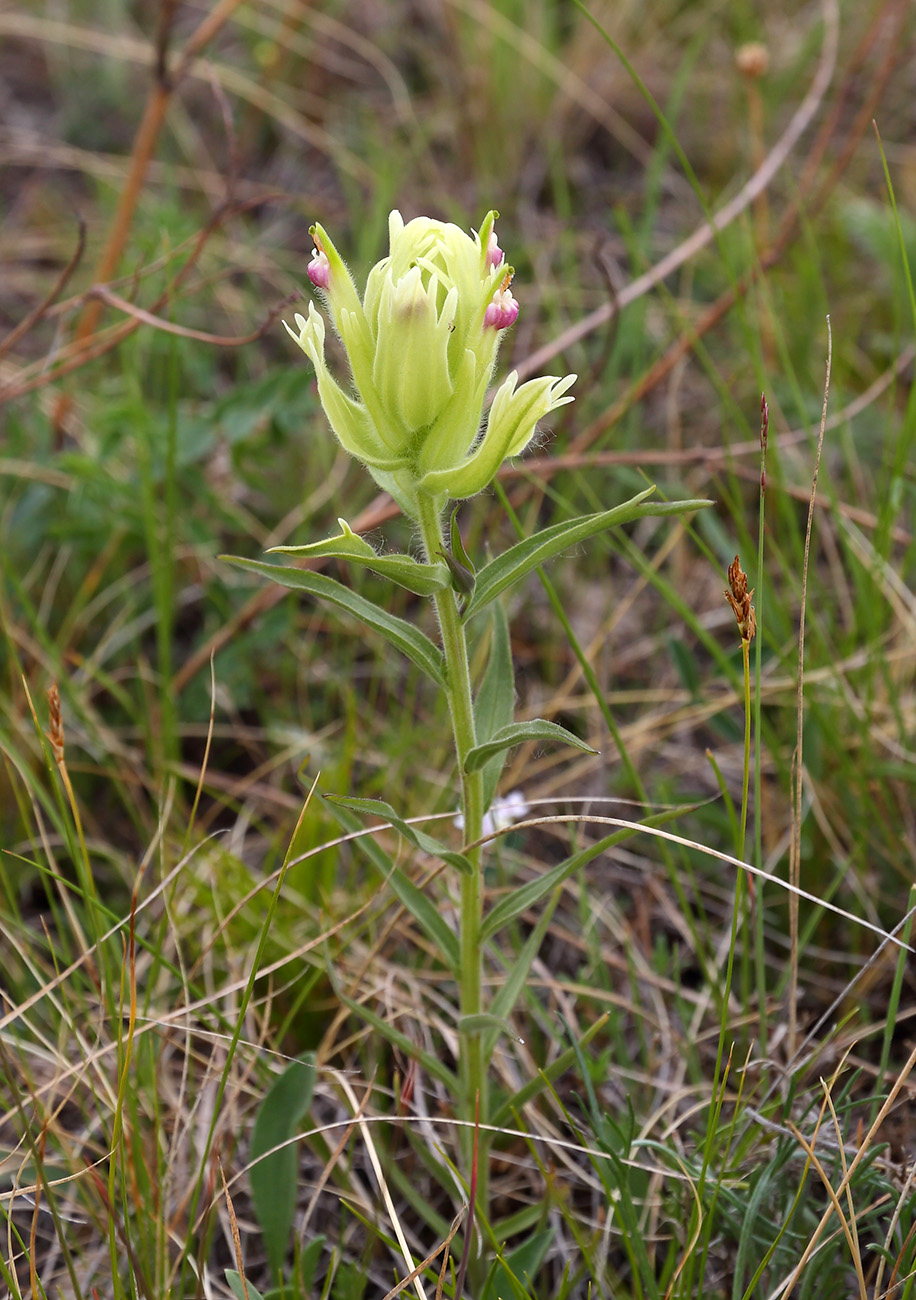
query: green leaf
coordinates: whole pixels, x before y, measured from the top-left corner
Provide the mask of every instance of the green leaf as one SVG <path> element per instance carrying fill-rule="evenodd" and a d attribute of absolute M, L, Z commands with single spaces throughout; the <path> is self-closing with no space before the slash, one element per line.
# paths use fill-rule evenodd
<path fill-rule="evenodd" d="M 460 962 L 459 941 L 433 902 L 409 878 L 380 846 L 374 836 L 360 836 L 356 842 L 390 886 L 394 894 L 441 952 L 453 972 L 457 972 Z M 350 813 L 340 800 L 326 798 L 321 801 L 328 805 L 330 812 L 347 831 L 362 830 L 362 823 Z"/>
<path fill-rule="evenodd" d="M 592 754 L 599 753 L 561 725 L 542 719 L 516 723 L 503 728 L 485 743 L 476 746 L 467 753 L 465 760 L 465 771 L 469 773 L 479 770 L 495 755 L 518 744 L 529 740 L 544 739 L 556 740 Z"/>
<path fill-rule="evenodd" d="M 311 1103 L 316 1075 L 314 1054 L 310 1054 L 292 1062 L 273 1084 L 259 1107 L 252 1134 L 250 1153 L 252 1164 L 249 1174 L 255 1213 L 260 1225 L 272 1275 L 278 1279 L 281 1275 L 295 1212 L 298 1183 L 298 1155 L 295 1143 L 290 1141 Z"/>
<path fill-rule="evenodd" d="M 493 1034 L 494 1042 L 501 1032 L 518 1042 L 518 1035 L 508 1021 L 492 1013 L 478 1013 L 462 1017 L 458 1021 L 459 1032 L 463 1034 L 482 1034 L 488 1032 Z"/>
<path fill-rule="evenodd" d="M 439 550 L 450 573 L 453 587 L 460 596 L 467 596 L 473 591 L 475 576 L 463 567 L 451 553 L 445 550 Z"/>
<path fill-rule="evenodd" d="M 533 1293 L 533 1281 L 554 1238 L 554 1229 L 548 1228 L 535 1233 L 498 1263 L 484 1290 L 483 1300 L 522 1300 Z"/>
<path fill-rule="evenodd" d="M 480 743 L 486 743 L 499 731 L 512 723 L 514 711 L 515 687 L 508 622 L 501 601 L 492 605 L 491 622 L 491 640 L 487 666 L 474 703 L 475 732 Z M 497 752 L 483 767 L 484 813 L 490 808 L 505 764 L 504 758 Z"/>
<path fill-rule="evenodd" d="M 300 1294 L 308 1295 L 312 1292 L 316 1270 L 327 1239 L 324 1234 L 319 1234 L 308 1243 L 301 1251 L 298 1261 L 298 1270 L 301 1289 Z"/>
<path fill-rule="evenodd" d="M 331 795 L 324 795 L 325 800 L 354 811 L 382 817 L 391 823 L 394 828 L 415 847 L 430 855 L 438 858 L 459 870 L 464 875 L 472 874 L 473 868 L 468 858 L 456 851 L 450 850 L 440 841 L 400 818 L 390 804 L 381 800 Z"/>
<path fill-rule="evenodd" d="M 654 827 L 675 819 L 697 806 L 689 805 L 684 807 L 668 810 L 647 818 L 643 822 L 622 828 L 584 848 L 545 873 L 513 890 L 498 902 L 483 920 L 479 940 L 483 942 L 562 883 L 578 870 L 611 847 L 637 834 L 645 827 Z"/>
<path fill-rule="evenodd" d="M 419 667 L 439 686 L 443 686 L 445 677 L 444 660 L 440 650 L 422 633 L 411 624 L 393 615 L 326 575 L 294 567 L 280 566 L 224 554 L 220 558 L 246 570 L 271 579 L 287 587 L 305 591 L 345 610 L 375 630 Z"/>
<path fill-rule="evenodd" d="M 451 551 L 454 558 L 467 572 L 471 578 L 476 577 L 476 568 L 465 550 L 458 523 L 458 517 L 460 506 L 456 505 L 451 514 L 449 524 L 449 532 L 451 544 Z"/>
<path fill-rule="evenodd" d="M 361 565 L 391 580 L 415 594 L 428 596 L 450 585 L 450 576 L 446 565 L 441 563 L 428 564 L 419 562 L 410 556 L 401 554 L 379 555 L 364 538 L 354 533 L 342 517 L 338 522 L 342 530 L 339 535 L 319 542 L 298 546 L 280 546 L 270 548 L 267 553 L 293 555 L 309 558 L 337 558 Z"/>
<path fill-rule="evenodd" d="M 369 1279 L 368 1270 L 361 1263 L 357 1264 L 344 1260 L 338 1266 L 334 1274 L 331 1293 L 331 1300 L 364 1300 Z M 361 1223 L 366 1221 L 354 1206 L 345 1200 L 343 1204 Z"/>
<path fill-rule="evenodd" d="M 262 1294 L 249 1282 L 240 1275 L 236 1270 L 226 1269 L 224 1273 L 227 1282 L 237 1300 L 263 1300 Z"/>
<path fill-rule="evenodd" d="M 440 1080 L 453 1096 L 459 1094 L 461 1086 L 457 1076 L 435 1056 L 431 1053 L 418 1047 L 408 1036 L 383 1019 L 364 1004 L 357 1001 L 338 989 L 337 994 L 341 1001 L 359 1017 L 374 1028 L 408 1057 L 416 1059 L 419 1065 L 431 1076 Z"/>
<path fill-rule="evenodd" d="M 451 573 L 455 589 L 463 596 L 469 596 L 473 591 L 476 579 L 476 571 L 464 547 L 457 521 L 460 507 L 456 505 L 451 514 L 449 524 L 449 531 L 451 546 L 450 552 L 440 551 Z"/>
<path fill-rule="evenodd" d="M 666 516 L 696 510 L 714 503 L 704 499 L 646 503 L 646 499 L 655 489 L 650 487 L 630 500 L 610 510 L 583 516 L 551 526 L 518 543 L 483 567 L 478 573 L 476 587 L 462 615 L 466 620 L 527 574 L 554 556 L 603 531 L 648 516 Z"/>

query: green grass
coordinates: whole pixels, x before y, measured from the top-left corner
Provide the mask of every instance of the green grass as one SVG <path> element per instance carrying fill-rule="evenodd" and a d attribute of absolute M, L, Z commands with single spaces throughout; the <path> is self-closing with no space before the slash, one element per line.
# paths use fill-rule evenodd
<path fill-rule="evenodd" d="M 582 10 L 553 3 L 309 8 L 263 0 L 231 8 L 167 103 L 144 170 L 136 134 L 153 81 L 154 17 L 75 1 L 64 9 L 23 4 L 0 15 L 17 136 L 5 146 L 0 335 L 37 316 L 0 356 L 0 658 L 0 1193 L 2 1286 L 13 1296 L 185 1297 L 257 1292 L 345 1300 L 384 1296 L 429 1257 L 411 1291 L 433 1297 L 449 1238 L 443 1295 L 452 1297 L 464 1242 L 462 1145 L 453 1122 L 457 991 L 446 960 L 391 889 L 392 862 L 452 924 L 458 880 L 391 830 L 360 834 L 317 793 L 384 800 L 460 848 L 447 712 L 421 673 L 345 616 L 218 560 L 330 537 L 340 514 L 397 552 L 418 540 L 327 432 L 308 366 L 278 324 L 307 300 L 308 224 L 320 219 L 361 276 L 382 252 L 389 207 L 475 225 L 495 205 L 523 313 L 500 358 L 506 371 L 616 299 L 742 189 L 756 158 L 769 156 L 815 78 L 825 39 L 819 11 L 786 4 L 613 7 L 593 12 L 646 85 L 666 123 Z M 578 869 L 489 941 L 484 960 L 490 998 L 531 965 L 493 1060 L 490 1275 L 472 1299 L 731 1300 L 913 1294 L 912 964 L 879 930 L 912 943 L 916 588 L 910 93 L 904 55 L 916 32 L 908 6 L 840 4 L 836 67 L 807 130 L 758 200 L 665 278 L 540 367 L 580 373 L 575 402 L 496 491 L 461 507 L 462 539 L 478 563 L 539 527 L 615 505 L 654 481 L 663 498 L 712 496 L 718 505 L 686 522 L 650 518 L 555 560 L 508 603 L 520 717 L 549 717 L 591 742 L 599 758 L 531 744 L 512 751 L 501 791 L 523 790 L 534 822 L 501 835 L 487 858 L 487 907 L 504 909 L 574 852 Z M 829 312 L 833 341 L 830 394 L 807 581 L 796 1052 L 789 1045 L 793 944 L 788 893 L 803 544 L 824 386 Z M 751 901 L 736 882 L 745 739 L 742 646 L 722 590 L 736 552 L 754 587 L 760 628 L 750 656 L 754 742 L 746 860 L 757 869 Z M 106 350 L 67 360 L 121 202 L 126 218 L 110 290 L 183 335 L 109 306 L 85 336 Z M 352 574 L 353 587 L 435 636 L 424 603 L 368 574 Z M 764 40 L 771 69 L 753 86 L 734 69 L 736 48 Z M 205 9 L 180 8 L 167 45 L 173 70 Z M 762 529 L 758 437 L 761 390 L 771 409 Z M 46 737 L 51 684 L 62 696 L 63 765 Z M 54 288 L 79 241 L 75 212 L 86 221 L 86 250 L 66 284 Z M 122 205 L 133 157 L 136 202 Z"/>

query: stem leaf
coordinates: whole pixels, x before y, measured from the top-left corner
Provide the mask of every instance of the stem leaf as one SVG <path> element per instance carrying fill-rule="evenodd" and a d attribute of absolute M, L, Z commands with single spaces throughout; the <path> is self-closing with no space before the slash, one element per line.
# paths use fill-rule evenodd
<path fill-rule="evenodd" d="M 609 510 L 579 517 L 553 525 L 518 543 L 479 570 L 475 589 L 463 613 L 463 619 L 467 619 L 548 559 L 607 529 L 647 516 L 664 516 L 693 511 L 712 504 L 708 499 L 645 502 L 655 487 L 649 487 L 628 501 Z"/>
<path fill-rule="evenodd" d="M 492 1033 L 495 1039 L 502 1032 L 516 1041 L 520 1041 L 516 1032 L 508 1021 L 492 1013 L 474 1013 L 476 1014 L 460 1017 L 458 1024 L 460 1034 L 475 1034 Z"/>
<path fill-rule="evenodd" d="M 305 558 L 336 558 L 366 567 L 418 595 L 428 596 L 450 585 L 450 575 L 445 563 L 422 563 L 405 554 L 378 555 L 368 542 L 353 531 L 344 519 L 338 519 L 342 533 L 331 538 L 300 546 L 279 546 L 270 548 L 267 553 L 299 556 Z"/>
<path fill-rule="evenodd" d="M 533 1295 L 532 1284 L 555 1236 L 554 1228 L 550 1227 L 534 1233 L 506 1256 L 500 1256 L 495 1268 L 488 1278 L 481 1300 L 499 1300 L 503 1297 L 519 1297 Z"/>
<path fill-rule="evenodd" d="M 431 856 L 436 857 L 459 870 L 462 874 L 469 875 L 473 872 L 471 864 L 463 854 L 449 849 L 440 841 L 402 819 L 386 801 L 372 799 L 330 795 L 324 795 L 325 800 L 356 812 L 383 817 L 412 845 Z"/>
<path fill-rule="evenodd" d="M 433 1054 L 421 1048 L 404 1033 L 393 1026 L 363 1003 L 337 989 L 337 995 L 342 1003 L 363 1020 L 378 1031 L 382 1036 L 401 1050 L 409 1058 L 416 1059 L 418 1063 L 431 1077 L 439 1079 L 453 1097 L 461 1093 L 458 1077 Z"/>
<path fill-rule="evenodd" d="M 345 610 L 378 632 L 391 644 L 418 666 L 439 686 L 444 686 L 444 661 L 441 652 L 426 636 L 411 624 L 381 608 L 327 575 L 295 567 L 286 567 L 229 555 L 219 557 L 246 570 L 271 579 L 287 587 L 305 591 Z"/>
<path fill-rule="evenodd" d="M 491 1126 L 504 1125 L 520 1112 L 525 1105 L 547 1088 L 568 1069 L 577 1063 L 577 1051 L 587 1045 L 605 1029 L 610 1018 L 610 1012 L 604 1012 L 585 1032 L 577 1045 L 566 1049 L 547 1066 L 520 1088 L 518 1092 L 504 1101 L 490 1118 Z"/>
<path fill-rule="evenodd" d="M 420 888 L 414 884 L 383 850 L 374 837 L 362 837 L 357 842 L 389 884 L 394 894 L 441 952 L 452 970 L 457 971 L 460 960 L 458 939 L 449 927 L 438 909 Z M 368 802 L 373 804 L 377 801 L 349 801 L 325 797 L 322 801 L 327 804 L 333 816 L 350 832 L 361 825 L 350 813 L 348 803 Z"/>
<path fill-rule="evenodd" d="M 560 725 L 541 718 L 529 721 L 514 723 L 500 729 L 490 740 L 471 749 L 465 758 L 465 771 L 469 773 L 481 769 L 495 755 L 525 741 L 543 739 L 556 740 L 592 754 L 599 752 Z"/>

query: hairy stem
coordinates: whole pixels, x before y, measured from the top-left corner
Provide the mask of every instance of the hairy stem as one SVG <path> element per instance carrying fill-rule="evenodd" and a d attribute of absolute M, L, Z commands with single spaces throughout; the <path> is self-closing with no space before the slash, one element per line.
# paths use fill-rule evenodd
<path fill-rule="evenodd" d="M 482 835 L 483 805 L 483 780 L 481 772 L 464 773 L 465 758 L 476 742 L 467 640 L 459 612 L 455 592 L 450 588 L 434 595 L 446 665 L 446 688 L 461 786 L 461 800 L 466 843 L 473 845 Z M 474 870 L 461 878 L 459 998 L 462 1022 L 482 1012 L 482 953 L 480 939 L 483 898 L 483 885 L 479 846 L 466 852 Z M 487 1061 L 484 1056 L 480 1027 L 460 1032 L 461 1117 L 467 1124 L 461 1133 L 465 1176 L 470 1179 L 475 1143 L 474 1122 L 488 1123 Z M 444 547 L 440 511 L 431 499 L 421 497 L 420 523 L 426 557 L 430 563 L 437 562 Z M 483 1217 L 487 1212 L 487 1133 L 479 1132 L 477 1146 L 477 1187 L 476 1204 Z"/>

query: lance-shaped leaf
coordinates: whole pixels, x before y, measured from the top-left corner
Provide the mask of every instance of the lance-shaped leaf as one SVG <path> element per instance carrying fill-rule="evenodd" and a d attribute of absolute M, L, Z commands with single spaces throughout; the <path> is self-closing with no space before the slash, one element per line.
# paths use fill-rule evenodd
<path fill-rule="evenodd" d="M 545 561 L 587 539 L 613 527 L 647 516 L 664 516 L 685 513 L 713 504 L 710 500 L 700 499 L 666 502 L 645 502 L 655 487 L 650 487 L 628 501 L 610 510 L 579 517 L 553 525 L 518 543 L 478 571 L 476 585 L 462 616 L 466 620 Z"/>
<path fill-rule="evenodd" d="M 467 553 L 463 543 L 458 522 L 459 508 L 457 505 L 452 511 L 449 522 L 449 532 L 453 557 L 464 569 L 472 580 L 476 575 L 476 568 Z"/>
<path fill-rule="evenodd" d="M 451 1095 L 458 1095 L 461 1086 L 455 1073 L 442 1063 L 438 1055 L 421 1048 L 409 1037 L 375 1012 L 363 1001 L 356 1000 L 339 988 L 335 987 L 335 993 L 339 1000 L 359 1017 L 360 1021 L 364 1021 L 400 1050 L 408 1058 L 416 1059 L 419 1064 L 431 1077 L 439 1079 Z"/>
<path fill-rule="evenodd" d="M 444 661 L 441 652 L 426 636 L 411 624 L 393 615 L 326 575 L 294 567 L 281 566 L 224 554 L 220 558 L 291 588 L 305 591 L 345 610 L 375 630 L 419 667 L 438 685 L 444 685 Z"/>
<path fill-rule="evenodd" d="M 314 543 L 298 546 L 281 546 L 270 548 L 267 553 L 293 555 L 305 558 L 337 558 L 366 567 L 418 595 L 428 596 L 450 585 L 450 574 L 445 564 L 438 562 L 432 564 L 422 563 L 405 554 L 379 555 L 364 538 L 354 533 L 347 522 L 342 518 L 337 520 L 342 531 L 339 535 Z"/>
<path fill-rule="evenodd" d="M 329 795 L 324 796 L 326 801 L 356 812 L 379 816 L 390 822 L 393 827 L 416 848 L 453 866 L 465 875 L 471 874 L 473 869 L 468 859 L 459 852 L 450 850 L 440 841 L 400 818 L 390 804 L 381 800 Z"/>
<path fill-rule="evenodd" d="M 496 754 L 523 742 L 542 739 L 559 741 L 591 754 L 599 753 L 565 728 L 555 723 L 541 719 L 511 724 L 501 729 L 486 742 L 471 749 L 466 756 L 464 766 L 467 773 L 479 770 Z"/>
<path fill-rule="evenodd" d="M 398 899 L 441 952 L 451 969 L 457 973 L 460 963 L 459 941 L 434 903 L 395 863 L 372 835 L 361 835 L 356 842 L 385 880 Z M 335 819 L 350 833 L 361 829 L 362 823 L 336 799 L 322 799 Z"/>
<path fill-rule="evenodd" d="M 459 1018 L 458 1025 L 459 1032 L 466 1035 L 503 1034 L 517 1041 L 521 1041 L 511 1024 L 506 1020 L 491 1013 L 479 1013 Z"/>
<path fill-rule="evenodd" d="M 534 1232 L 529 1238 L 506 1255 L 499 1258 L 487 1279 L 479 1300 L 506 1300 L 510 1297 L 527 1297 L 536 1293 L 533 1284 L 555 1236 L 555 1230 L 551 1227 Z"/>

